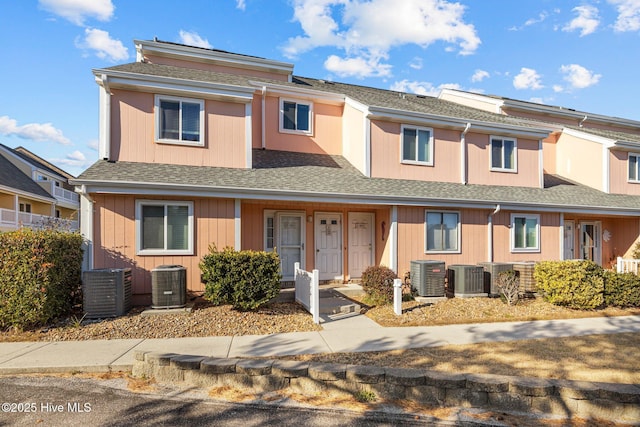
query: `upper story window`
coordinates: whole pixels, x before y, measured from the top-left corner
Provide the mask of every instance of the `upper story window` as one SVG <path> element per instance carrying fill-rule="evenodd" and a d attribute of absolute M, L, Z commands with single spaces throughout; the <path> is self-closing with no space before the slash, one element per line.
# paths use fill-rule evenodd
<path fill-rule="evenodd" d="M 161 95 L 155 95 L 155 104 L 156 142 L 171 143 L 204 146 L 204 101 L 196 99 L 180 98 Z"/>
<path fill-rule="evenodd" d="M 426 229 L 425 252 L 460 252 L 460 224 L 458 212 L 440 211 L 426 211 Z"/>
<path fill-rule="evenodd" d="M 193 255 L 193 202 L 138 200 L 136 204 L 136 235 L 137 253 L 141 255 Z"/>
<path fill-rule="evenodd" d="M 313 104 L 309 102 L 296 101 L 292 100 L 280 99 L 280 132 L 292 133 L 311 134 L 312 132 L 312 124 Z"/>
<path fill-rule="evenodd" d="M 631 154 L 630 152 L 628 159 L 628 180 L 631 182 L 640 182 L 640 154 Z"/>
<path fill-rule="evenodd" d="M 511 252 L 540 252 L 540 216 L 532 214 L 511 214 Z"/>
<path fill-rule="evenodd" d="M 491 170 L 499 171 L 516 172 L 517 170 L 517 141 L 514 139 L 492 136 L 491 139 Z"/>
<path fill-rule="evenodd" d="M 419 164 L 433 166 L 433 130 L 429 128 L 406 126 L 402 126 L 402 163 Z"/>

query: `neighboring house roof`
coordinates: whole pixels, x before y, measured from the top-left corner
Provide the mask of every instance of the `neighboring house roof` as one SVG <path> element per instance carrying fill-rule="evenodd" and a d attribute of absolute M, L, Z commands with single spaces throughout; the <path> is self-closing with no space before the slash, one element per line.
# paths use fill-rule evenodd
<path fill-rule="evenodd" d="M 545 188 L 495 186 L 366 177 L 341 156 L 264 150 L 253 150 L 253 169 L 241 169 L 146 163 L 98 161 L 72 182 L 77 185 L 86 184 L 97 188 L 112 189 L 118 187 L 128 188 L 141 193 L 146 189 L 162 190 L 164 194 L 218 195 L 222 197 L 265 198 L 299 200 L 320 200 L 347 203 L 426 205 L 448 204 L 460 206 L 467 205 L 489 208 L 498 204 L 529 209 L 592 212 L 640 215 L 640 197 L 623 195 L 609 194 L 550 175 L 545 176 Z"/>
<path fill-rule="evenodd" d="M 53 201 L 52 196 L 18 168 L 2 155 L 0 153 L 0 186 L 7 188 L 16 190 L 19 193 L 25 193 Z"/>
<path fill-rule="evenodd" d="M 37 167 L 55 175 L 57 175 L 64 179 L 70 179 L 74 177 L 74 176 L 54 165 L 32 152 L 21 146 L 14 148 L 13 151 L 14 153 L 26 161 Z"/>

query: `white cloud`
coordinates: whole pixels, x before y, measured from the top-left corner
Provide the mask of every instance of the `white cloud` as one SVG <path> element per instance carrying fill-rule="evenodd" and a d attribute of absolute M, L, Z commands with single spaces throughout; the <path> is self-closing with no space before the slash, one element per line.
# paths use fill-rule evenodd
<path fill-rule="evenodd" d="M 122 61 L 129 58 L 128 50 L 121 41 L 112 38 L 107 31 L 91 28 L 85 28 L 85 40 L 76 40 L 76 46 L 79 48 L 93 50 L 96 56 L 102 59 L 106 59 L 112 61 Z"/>
<path fill-rule="evenodd" d="M 343 50 L 346 54 L 339 62 L 334 58 L 326 62 L 333 65 L 341 64 L 348 68 L 344 71 L 349 73 L 354 64 L 354 59 L 360 59 L 363 64 L 373 64 L 380 63 L 380 58 L 386 58 L 393 47 L 409 44 L 416 44 L 424 48 L 438 41 L 456 46 L 461 55 L 473 54 L 481 42 L 473 25 L 465 23 L 462 17 L 466 8 L 458 3 L 452 3 L 445 0 L 372 0 L 368 1 L 352 0 L 294 0 L 294 20 L 300 23 L 304 34 L 289 39 L 283 49 L 285 56 L 294 58 L 303 53 L 318 47 L 329 46 Z M 384 68 L 375 72 L 385 76 L 388 64 L 382 64 Z"/>
<path fill-rule="evenodd" d="M 199 34 L 195 32 L 191 32 L 179 30 L 180 43 L 192 46 L 200 47 L 210 49 L 213 47 L 207 39 L 202 38 Z"/>
<path fill-rule="evenodd" d="M 515 76 L 513 80 L 513 84 L 516 89 L 534 89 L 532 90 L 540 89 L 544 87 L 541 83 L 541 76 L 533 69 L 522 67 L 519 74 Z"/>
<path fill-rule="evenodd" d="M 472 76 L 471 79 L 472 82 L 480 82 L 486 78 L 490 77 L 490 75 L 487 71 L 479 69 L 477 69 Z"/>
<path fill-rule="evenodd" d="M 530 102 L 541 104 L 544 104 L 544 100 L 542 98 L 538 97 L 533 97 L 529 99 L 529 103 Z"/>
<path fill-rule="evenodd" d="M 395 82 L 391 85 L 390 90 L 428 96 L 438 96 L 441 90 L 445 88 L 461 90 L 460 85 L 451 83 L 443 84 L 436 86 L 429 82 L 410 81 L 405 79 L 405 80 Z"/>
<path fill-rule="evenodd" d="M 614 25 L 614 30 L 619 32 L 636 31 L 640 30 L 640 0 L 608 0 L 609 3 L 615 6 L 618 12 L 618 16 L 615 24 Z"/>
<path fill-rule="evenodd" d="M 245 0 L 236 0 L 236 8 L 244 11 L 246 9 L 246 5 Z"/>
<path fill-rule="evenodd" d="M 71 22 L 82 27 L 86 18 L 94 18 L 104 22 L 110 20 L 113 15 L 115 7 L 110 0 L 39 0 L 39 3 L 42 8 Z"/>
<path fill-rule="evenodd" d="M 391 74 L 391 65 L 380 62 L 382 58 L 364 58 L 360 57 L 350 58 L 341 58 L 335 55 L 330 55 L 327 59 L 324 64 L 325 69 L 336 74 L 341 77 L 355 77 L 359 78 L 372 77 L 389 77 Z"/>
<path fill-rule="evenodd" d="M 591 71 L 577 64 L 572 64 L 568 65 L 562 65 L 560 70 L 564 75 L 564 80 L 568 82 L 572 88 L 581 89 L 597 84 L 601 77 L 601 74 L 595 74 Z"/>
<path fill-rule="evenodd" d="M 92 139 L 87 143 L 87 147 L 92 150 L 94 151 L 98 151 L 99 149 L 99 140 L 97 139 Z"/>
<path fill-rule="evenodd" d="M 553 85 L 552 88 L 554 92 L 559 93 L 564 91 L 564 87 L 560 85 Z"/>
<path fill-rule="evenodd" d="M 422 58 L 418 57 L 414 57 L 409 64 L 409 67 L 413 69 L 419 70 L 423 68 L 423 62 Z"/>
<path fill-rule="evenodd" d="M 524 24 L 524 26 L 531 26 L 544 21 L 548 18 L 549 14 L 545 11 L 544 11 L 539 14 L 537 18 L 531 18 L 527 20 Z"/>
<path fill-rule="evenodd" d="M 62 131 L 56 128 L 50 123 L 31 123 L 23 125 L 18 125 L 17 121 L 7 116 L 0 116 L 0 134 L 7 136 L 15 136 L 23 139 L 41 142 L 42 141 L 51 141 L 66 145 L 66 144 L 70 144 L 70 140 L 64 136 Z"/>
<path fill-rule="evenodd" d="M 49 160 L 54 164 L 68 166 L 66 167 L 85 168 L 91 165 L 94 161 L 86 157 L 83 153 L 77 150 L 66 155 L 65 158 L 60 159 L 58 158 Z"/>
<path fill-rule="evenodd" d="M 589 5 L 574 7 L 572 11 L 579 15 L 562 28 L 563 31 L 570 32 L 579 30 L 581 37 L 591 34 L 596 30 L 600 22 L 597 8 Z"/>

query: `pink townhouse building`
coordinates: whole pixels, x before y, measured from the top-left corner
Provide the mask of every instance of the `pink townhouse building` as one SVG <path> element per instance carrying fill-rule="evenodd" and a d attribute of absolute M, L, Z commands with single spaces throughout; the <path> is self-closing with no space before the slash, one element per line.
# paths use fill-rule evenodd
<path fill-rule="evenodd" d="M 342 282 L 358 279 L 369 265 L 386 265 L 402 276 L 414 260 L 437 260 L 452 264 L 551 260 L 588 257 L 604 265 L 633 246 L 640 228 L 640 198 L 631 191 L 610 191 L 622 184 L 611 177 L 608 190 L 577 179 L 561 169 L 563 131 L 535 118 L 492 111 L 450 100 L 296 76 L 292 64 L 250 56 L 159 41 L 136 41 L 137 62 L 92 71 L 100 90 L 100 159 L 73 181 L 81 199 L 81 227 L 88 244 L 86 268 L 132 267 L 135 302 L 149 303 L 151 292 L 151 270 L 160 265 L 174 264 L 186 267 L 188 289 L 195 293 L 203 291 L 198 264 L 211 247 L 277 251 L 281 259 L 283 282 L 293 279 L 293 264 L 298 261 L 306 270 L 319 269 L 321 280 Z M 626 174 L 626 163 L 609 152 L 608 174 Z M 578 229 L 594 235 L 592 243 L 577 237 Z M 568 232 L 574 233 L 574 252 L 568 253 Z M 555 145 L 557 152 L 547 155 L 546 145 Z"/>

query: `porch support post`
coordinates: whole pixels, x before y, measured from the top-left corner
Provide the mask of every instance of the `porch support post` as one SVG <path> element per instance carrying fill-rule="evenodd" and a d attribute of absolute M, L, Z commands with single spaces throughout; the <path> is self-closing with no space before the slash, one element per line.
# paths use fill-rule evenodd
<path fill-rule="evenodd" d="M 240 251 L 242 246 L 241 237 L 241 199 L 235 199 L 234 228 L 234 248 L 236 251 Z"/>
<path fill-rule="evenodd" d="M 398 207 L 395 205 L 391 207 L 391 221 L 389 233 L 389 239 L 391 247 L 390 253 L 389 268 L 398 274 Z"/>
<path fill-rule="evenodd" d="M 561 212 L 560 215 L 559 239 L 559 246 L 560 254 L 559 259 L 561 260 L 565 260 L 564 245 L 565 236 L 564 233 L 565 231 L 564 214 L 565 213 Z"/>
<path fill-rule="evenodd" d="M 14 199 L 14 214 L 15 214 L 14 218 L 14 222 L 16 229 L 19 227 L 19 198 L 17 194 L 15 194 Z"/>

